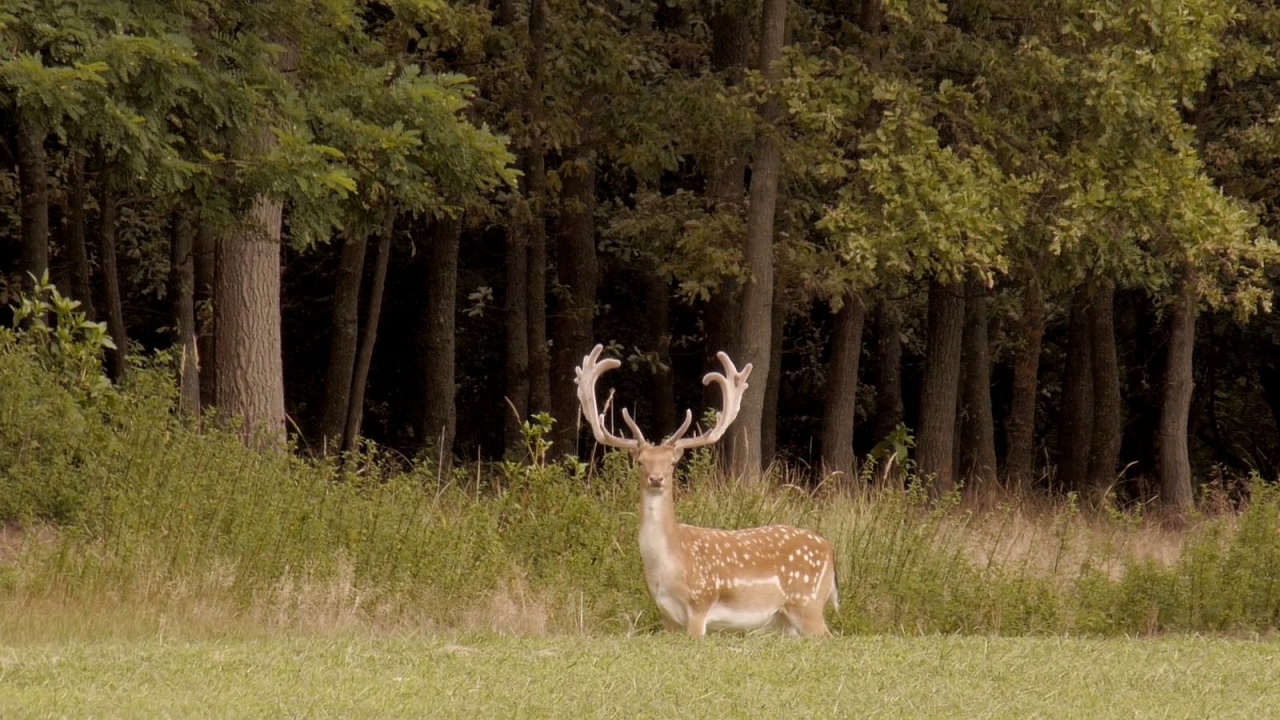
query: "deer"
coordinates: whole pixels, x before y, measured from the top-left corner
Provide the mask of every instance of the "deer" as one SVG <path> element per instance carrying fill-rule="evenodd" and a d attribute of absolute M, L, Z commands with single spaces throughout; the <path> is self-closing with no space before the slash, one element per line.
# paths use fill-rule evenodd
<path fill-rule="evenodd" d="M 664 627 L 671 631 L 684 630 L 690 637 L 703 637 L 709 629 L 751 631 L 765 628 L 782 629 L 787 635 L 830 636 L 823 613 L 828 602 L 839 609 L 834 551 L 830 542 L 812 531 L 787 525 L 773 525 L 733 531 L 682 524 L 676 520 L 674 501 L 675 469 L 685 450 L 712 445 L 720 440 L 739 413 L 752 366 L 749 362 L 740 372 L 725 352 L 716 354 L 725 371 L 705 374 L 702 385 L 720 384 L 724 404 L 710 430 L 685 438 L 694 417 L 689 409 L 680 428 L 656 445 L 647 440 L 625 407 L 621 416 L 633 437 L 621 437 L 607 429 L 596 400 L 596 385 L 602 374 L 621 365 L 617 358 L 599 358 L 604 346 L 596 345 L 575 371 L 579 405 L 598 444 L 629 451 L 640 480 L 639 546 L 647 591 L 660 610 Z"/>

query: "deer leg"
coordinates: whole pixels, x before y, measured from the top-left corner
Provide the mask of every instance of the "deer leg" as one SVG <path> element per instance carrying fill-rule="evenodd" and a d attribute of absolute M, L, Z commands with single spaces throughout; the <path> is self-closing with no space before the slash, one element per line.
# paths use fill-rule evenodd
<path fill-rule="evenodd" d="M 691 609 L 685 624 L 685 629 L 688 635 L 692 637 L 701 637 L 705 636 L 706 630 L 708 609 Z"/>
<path fill-rule="evenodd" d="M 797 634 L 812 637 L 826 637 L 832 635 L 825 624 L 824 611 L 825 602 L 814 602 L 807 605 L 787 609 L 786 616 L 790 625 L 791 634 Z"/>

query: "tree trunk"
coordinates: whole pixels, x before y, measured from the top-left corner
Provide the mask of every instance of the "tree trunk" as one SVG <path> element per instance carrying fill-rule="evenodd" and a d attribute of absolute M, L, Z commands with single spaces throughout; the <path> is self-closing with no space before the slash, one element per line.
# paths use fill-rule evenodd
<path fill-rule="evenodd" d="M 394 233 L 395 213 L 389 210 L 380 234 L 366 317 L 352 378 L 350 396 L 342 447 L 344 452 L 355 449 L 361 432 L 365 393 L 379 324 L 392 239 Z"/>
<path fill-rule="evenodd" d="M 1094 418 L 1092 428 L 1088 469 L 1088 491 L 1095 501 L 1101 501 L 1114 485 L 1121 447 L 1123 424 L 1119 369 L 1113 319 L 1114 288 L 1108 283 L 1095 290 L 1091 311 L 1091 330 L 1093 397 Z"/>
<path fill-rule="evenodd" d="M 529 414 L 551 411 L 550 382 L 550 354 L 547 330 L 547 305 L 546 301 L 547 271 L 547 251 L 545 227 L 541 218 L 537 218 L 530 229 L 529 238 L 527 300 L 527 325 L 529 333 L 528 348 Z"/>
<path fill-rule="evenodd" d="M 327 455 L 338 454 L 343 448 L 347 419 L 349 414 L 354 370 L 356 362 L 359 331 L 359 305 L 368 241 L 366 232 L 356 230 L 347 235 L 342 242 L 334 288 L 330 320 L 329 351 L 322 413 L 318 440 L 323 453 Z"/>
<path fill-rule="evenodd" d="M 751 32 L 747 14 L 739 9 L 720 4 L 711 17 L 712 43 L 711 66 L 726 86 L 735 86 L 743 78 L 749 61 Z M 740 286 L 733 278 L 723 278 L 719 287 L 712 292 L 703 317 L 705 363 L 706 367 L 718 367 L 717 352 L 724 351 L 735 359 L 740 357 Z M 709 212 L 736 215 L 742 211 L 745 195 L 745 178 L 746 159 L 733 148 L 721 147 L 709 162 L 707 182 L 707 206 Z M 707 386 L 703 391 L 704 405 L 714 408 L 721 400 L 719 386 Z M 733 441 L 731 435 L 726 447 Z"/>
<path fill-rule="evenodd" d="M 515 0 L 498 0 L 489 4 L 493 10 L 494 22 L 497 26 L 505 27 L 510 25 L 515 22 Z"/>
<path fill-rule="evenodd" d="M 1269 346 L 1271 350 L 1270 358 L 1262 361 L 1258 370 L 1258 374 L 1263 393 L 1263 397 L 1270 411 L 1272 421 L 1276 428 L 1280 429 L 1280 347 L 1273 341 Z"/>
<path fill-rule="evenodd" d="M 529 410 L 531 414 L 552 410 L 550 392 L 550 359 L 547 331 L 546 293 L 547 253 L 545 214 L 547 209 L 546 194 L 545 145 L 541 130 L 545 60 L 544 46 L 547 29 L 547 0 L 530 0 L 529 34 L 530 48 L 528 63 L 530 82 L 527 104 L 527 114 L 531 132 L 530 144 L 526 157 L 526 196 L 529 200 L 528 231 L 528 274 L 527 299 Z"/>
<path fill-rule="evenodd" d="M 446 469 L 451 465 L 457 421 L 456 392 L 456 352 L 457 279 L 462 219 L 447 216 L 437 219 L 432 229 L 425 260 L 426 303 L 423 360 L 425 375 L 425 390 L 423 418 L 420 429 L 425 445 L 439 468 Z"/>
<path fill-rule="evenodd" d="M 786 308 L 784 303 L 775 301 L 772 312 L 770 357 L 768 381 L 764 387 L 764 400 L 761 427 L 761 451 L 762 463 L 766 466 L 774 462 L 778 451 L 777 422 L 781 383 L 781 367 L 786 316 Z"/>
<path fill-rule="evenodd" d="M 521 425 L 529 415 L 529 339 L 527 297 L 528 293 L 528 251 L 526 226 L 518 217 L 528 206 L 523 200 L 518 200 L 516 218 L 507 228 L 505 241 L 506 291 L 504 310 L 506 333 L 505 342 L 506 350 L 505 361 L 506 397 L 509 407 L 503 408 L 504 446 L 510 454 L 522 447 Z"/>
<path fill-rule="evenodd" d="M 81 308 L 87 319 L 93 321 L 97 319 L 96 309 L 93 302 L 88 249 L 86 239 L 86 208 L 87 196 L 85 174 L 86 155 L 80 151 L 72 151 L 68 171 L 68 209 L 66 234 L 71 263 L 72 296 L 81 302 Z"/>
<path fill-rule="evenodd" d="M 721 351 L 726 352 L 736 361 L 741 357 L 740 322 L 741 288 L 737 282 L 726 278 L 721 283 L 720 287 L 712 293 L 702 314 L 704 335 L 704 367 L 719 367 L 717 353 Z M 721 392 L 719 386 L 714 385 L 703 388 L 703 405 L 715 408 L 721 401 Z M 726 439 L 726 447 L 732 441 Z"/>
<path fill-rule="evenodd" d="M 256 447 L 274 449 L 283 447 L 285 436 L 285 420 L 282 354 L 280 288 L 282 208 L 280 201 L 263 196 L 257 198 L 238 228 L 218 239 L 215 278 L 216 319 L 215 334 L 217 404 L 219 411 L 227 416 L 242 419 L 241 436 L 246 443 Z M 269 136 L 264 130 L 259 148 L 269 141 Z"/>
<path fill-rule="evenodd" d="M 1188 445 L 1188 425 L 1193 387 L 1193 356 L 1197 297 L 1196 280 L 1193 268 L 1189 262 L 1183 265 L 1177 295 L 1169 310 L 1170 329 L 1164 391 L 1160 417 L 1158 443 L 1158 466 L 1161 490 L 1161 505 L 1168 511 L 1182 517 L 1193 509 L 1193 487 Z"/>
<path fill-rule="evenodd" d="M 853 442 L 856 413 L 856 397 L 865 310 L 861 297 L 856 291 L 850 291 L 845 295 L 841 309 L 835 315 L 830 359 L 824 392 L 824 406 L 821 436 L 821 469 L 824 474 L 840 474 L 843 481 L 852 480 L 856 469 Z"/>
<path fill-rule="evenodd" d="M 194 296 L 196 312 L 196 342 L 199 374 L 200 402 L 202 409 L 216 406 L 216 393 L 215 306 L 214 297 L 216 258 L 216 235 L 211 225 L 200 219 L 195 231 L 193 252 L 194 266 Z"/>
<path fill-rule="evenodd" d="M 20 225 L 22 270 L 24 287 L 31 288 L 31 279 L 24 274 L 29 273 L 39 280 L 47 272 L 49 252 L 49 209 L 47 159 L 44 146 L 46 132 L 18 114 L 17 121 L 17 152 L 18 178 L 20 193 Z"/>
<path fill-rule="evenodd" d="M 875 319 L 877 339 L 876 348 L 876 403 L 873 429 L 875 442 L 880 442 L 891 435 L 904 421 L 905 411 L 901 380 L 901 320 L 891 300 L 886 297 L 877 302 Z"/>
<path fill-rule="evenodd" d="M 108 354 L 108 374 L 115 381 L 119 381 L 125 373 L 128 348 L 128 338 L 123 316 L 116 247 L 116 233 L 117 199 L 110 190 L 104 189 L 100 201 L 100 228 L 99 233 L 100 251 L 108 330 L 117 348 Z"/>
<path fill-rule="evenodd" d="M 992 487 L 997 479 L 994 420 L 991 399 L 991 367 L 988 337 L 988 292 L 981 279 L 972 279 L 966 284 L 965 313 L 962 344 L 962 394 L 960 464 L 961 477 L 970 490 L 979 490 Z"/>
<path fill-rule="evenodd" d="M 174 345 L 177 349 L 179 390 L 178 409 L 181 414 L 196 418 L 200 413 L 200 384 L 198 354 L 196 345 L 194 292 L 195 278 L 193 250 L 194 244 L 194 230 L 184 210 L 176 210 L 172 213 L 169 291 L 174 321 Z"/>
<path fill-rule="evenodd" d="M 744 253 L 745 270 L 749 278 L 743 287 L 741 331 L 742 357 L 736 360 L 741 364 L 754 363 L 754 377 L 767 380 L 770 376 L 772 314 L 774 299 L 774 277 L 773 258 L 774 224 L 781 164 L 781 152 L 774 124 L 781 115 L 779 100 L 772 93 L 761 109 L 764 125 L 757 136 L 752 171 Z M 762 467 L 761 435 L 765 393 L 761 387 L 756 393 L 745 393 L 739 418 L 730 432 L 735 441 L 730 446 L 732 466 L 737 474 L 750 479 L 759 479 Z M 782 57 L 786 16 L 786 0 L 763 0 L 758 68 L 766 84 L 776 84 L 778 77 L 776 64 Z"/>
<path fill-rule="evenodd" d="M 1011 405 L 1007 425 L 1007 446 L 1005 464 L 1006 483 L 1011 487 L 1027 490 L 1034 478 L 1035 459 L 1034 452 L 1034 438 L 1038 385 L 1038 369 L 1045 326 L 1045 312 L 1042 294 L 1038 279 L 1032 276 L 1024 290 L 1022 313 L 1017 329 L 1017 344 L 1014 355 Z"/>
<path fill-rule="evenodd" d="M 557 306 L 554 318 L 554 355 L 551 392 L 556 423 L 552 432 L 553 449 L 559 454 L 577 454 L 579 406 L 576 391 L 574 370 L 581 358 L 594 344 L 593 331 L 598 274 L 594 229 L 596 177 L 594 152 L 583 150 L 578 157 L 561 167 L 562 199 L 557 229 L 556 263 L 558 283 L 565 289 L 557 295 Z"/>
<path fill-rule="evenodd" d="M 932 490 L 939 495 L 954 490 L 956 475 L 954 465 L 955 428 L 965 312 L 965 300 L 961 286 L 935 280 L 930 283 L 924 374 L 921 391 L 920 410 L 920 428 L 917 441 L 917 458 L 919 470 L 923 477 L 932 479 Z"/>
<path fill-rule="evenodd" d="M 677 411 L 675 399 L 673 374 L 671 368 L 670 287 L 668 281 L 655 271 L 645 276 L 646 344 L 646 350 L 655 354 L 656 359 L 649 393 L 653 407 L 651 420 L 654 436 L 658 438 L 664 438 L 676 429 L 676 419 Z"/>
<path fill-rule="evenodd" d="M 1058 484 L 1063 490 L 1078 491 L 1085 489 L 1093 427 L 1093 385 L 1091 323 L 1088 290 L 1080 287 L 1073 295 L 1071 303 L 1062 394 L 1058 417 Z"/>

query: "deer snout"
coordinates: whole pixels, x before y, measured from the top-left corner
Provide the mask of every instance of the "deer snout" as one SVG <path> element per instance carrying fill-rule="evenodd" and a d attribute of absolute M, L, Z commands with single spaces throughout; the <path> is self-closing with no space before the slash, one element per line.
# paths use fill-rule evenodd
<path fill-rule="evenodd" d="M 648 483 L 651 488 L 659 489 L 663 487 L 665 478 L 662 474 L 648 475 Z"/>

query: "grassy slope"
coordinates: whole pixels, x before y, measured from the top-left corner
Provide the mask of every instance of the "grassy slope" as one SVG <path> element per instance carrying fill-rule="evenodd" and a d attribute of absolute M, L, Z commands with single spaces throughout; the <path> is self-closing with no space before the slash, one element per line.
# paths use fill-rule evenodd
<path fill-rule="evenodd" d="M 191 642 L 153 638 L 119 642 L 0 646 L 0 705 L 6 717 L 283 717 L 547 717 L 1166 717 L 1263 718 L 1280 711 L 1280 644 L 1179 636 L 1156 639 L 1112 639 L 852 636 L 821 643 L 773 637 L 716 636 L 697 643 L 675 635 L 519 639 L 480 636 L 450 640 L 437 637 L 372 638 L 351 636 L 252 636 Z"/>

